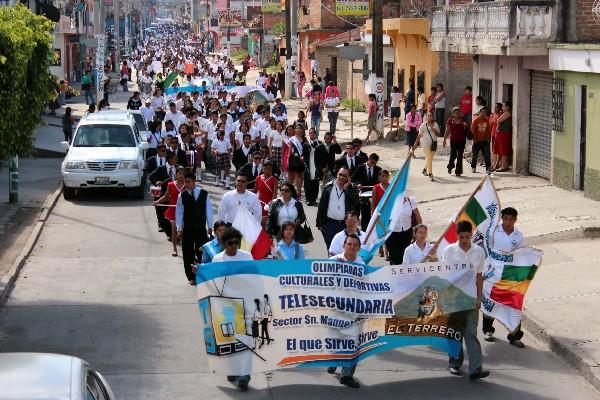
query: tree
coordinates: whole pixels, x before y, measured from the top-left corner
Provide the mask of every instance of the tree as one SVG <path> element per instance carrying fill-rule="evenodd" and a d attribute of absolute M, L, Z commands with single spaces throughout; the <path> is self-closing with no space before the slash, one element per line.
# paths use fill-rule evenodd
<path fill-rule="evenodd" d="M 54 79 L 48 70 L 54 55 L 52 44 L 52 34 L 54 23 L 45 17 L 36 15 L 19 3 L 12 7 L 0 7 L 0 110 L 2 110 L 2 123 L 0 127 L 0 161 L 16 156 L 27 156 L 32 154 L 35 137 L 35 130 L 41 121 L 41 112 L 45 104 L 54 97 L 53 83 Z"/>

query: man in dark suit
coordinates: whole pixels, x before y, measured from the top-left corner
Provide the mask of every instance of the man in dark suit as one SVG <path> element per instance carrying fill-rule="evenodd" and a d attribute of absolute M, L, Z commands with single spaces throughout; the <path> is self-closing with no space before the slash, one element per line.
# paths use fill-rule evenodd
<path fill-rule="evenodd" d="M 252 161 L 243 165 L 240 169 L 238 173 L 236 170 L 236 175 L 243 175 L 248 177 L 248 181 L 247 190 L 254 191 L 256 177 L 262 174 L 263 165 L 262 163 L 263 159 L 263 155 L 260 150 L 256 150 L 252 155 Z"/>
<path fill-rule="evenodd" d="M 355 151 L 354 152 L 355 157 L 358 161 L 359 166 L 367 162 L 368 158 L 368 156 L 365 152 L 361 150 L 362 148 L 363 143 L 361 139 L 357 138 L 354 138 L 352 142 L 354 146 Z"/>
<path fill-rule="evenodd" d="M 179 141 L 177 137 L 169 137 L 168 140 L 169 141 L 168 150 L 172 151 L 172 152 L 176 153 L 177 159 L 177 164 L 184 167 L 188 168 L 187 161 L 186 152 L 182 149 L 179 146 Z"/>
<path fill-rule="evenodd" d="M 373 190 L 373 186 L 377 184 L 379 179 L 379 173 L 381 172 L 381 168 L 376 165 L 379 160 L 379 156 L 375 153 L 373 153 L 368 156 L 367 162 L 357 167 L 355 172 L 352 177 L 352 181 L 357 187 L 361 193 Z M 371 216 L 371 212 L 370 197 L 360 197 L 361 219 L 361 230 L 366 232 Z"/>
<path fill-rule="evenodd" d="M 251 155 L 257 150 L 259 150 L 259 148 L 255 143 L 254 146 L 251 142 L 251 134 L 243 134 L 243 142 L 241 146 L 237 149 L 233 151 L 232 161 L 237 173 L 245 165 L 250 162 Z"/>
<path fill-rule="evenodd" d="M 157 167 L 154 171 L 149 174 L 148 178 L 152 184 L 156 185 L 161 187 L 161 198 L 166 193 L 168 182 L 174 180 L 176 175 L 177 161 L 177 156 L 175 152 L 167 151 L 165 156 L 167 163 Z M 159 226 L 170 239 L 171 237 L 171 226 L 169 221 L 164 216 L 165 208 L 156 206 L 156 211 L 157 219 Z M 155 197 L 156 201 L 160 197 Z M 160 155 L 159 151 L 156 157 Z M 150 158 L 148 163 L 150 165 Z"/>
<path fill-rule="evenodd" d="M 351 184 L 349 171 L 347 167 L 342 166 L 337 172 L 336 179 L 324 186 L 318 207 L 316 222 L 317 227 L 322 233 L 328 250 L 334 236 L 345 228 L 345 219 L 346 213 L 352 210 L 358 212 L 360 211 L 358 191 Z"/>
<path fill-rule="evenodd" d="M 196 186 L 196 176 L 190 172 L 185 175 L 185 189 L 181 193 L 177 201 L 176 208 L 176 220 L 177 234 L 182 237 L 182 247 L 185 273 L 189 283 L 192 285 L 196 284 L 195 270 L 194 265 L 200 262 L 202 258 L 202 246 L 209 241 L 209 237 L 212 233 L 213 216 L 212 205 L 207 192 Z"/>
<path fill-rule="evenodd" d="M 315 129 L 311 129 L 309 132 L 309 140 L 303 144 L 303 157 L 306 162 L 306 168 L 304 174 L 304 188 L 306 197 L 307 205 L 312 206 L 317 205 L 316 201 L 319 193 L 319 182 L 323 174 L 321 166 L 316 159 L 316 149 L 323 144 L 318 140 Z"/>
<path fill-rule="evenodd" d="M 315 158 L 315 162 L 321 170 L 323 179 L 323 181 L 330 171 L 332 174 L 334 169 L 335 163 L 335 158 L 336 154 L 341 154 L 342 150 L 340 146 L 337 142 L 335 138 L 331 133 L 327 132 L 324 136 L 324 142 L 316 148 Z"/>
<path fill-rule="evenodd" d="M 353 143 L 348 143 L 345 147 L 345 153 L 339 158 L 335 162 L 334 171 L 336 171 L 343 167 L 348 168 L 350 172 L 350 176 L 352 176 L 359 165 L 354 153 L 355 149 Z"/>

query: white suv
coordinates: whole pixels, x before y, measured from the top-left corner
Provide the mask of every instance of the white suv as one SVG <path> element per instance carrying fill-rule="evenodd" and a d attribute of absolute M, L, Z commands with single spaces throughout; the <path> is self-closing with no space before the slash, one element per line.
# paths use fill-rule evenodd
<path fill-rule="evenodd" d="M 72 143 L 62 142 L 62 146 L 68 151 L 61 168 L 63 179 L 63 194 L 65 199 L 74 198 L 78 190 L 89 188 L 129 188 L 136 198 L 144 198 L 144 175 L 145 153 L 149 145 L 141 136 L 133 116 L 127 112 L 114 112 L 109 111 L 90 114 L 80 120 L 73 138 Z"/>

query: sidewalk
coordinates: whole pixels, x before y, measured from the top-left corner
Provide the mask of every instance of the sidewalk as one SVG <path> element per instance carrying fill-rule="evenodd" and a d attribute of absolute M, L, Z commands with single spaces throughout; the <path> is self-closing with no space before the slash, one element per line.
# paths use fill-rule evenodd
<path fill-rule="evenodd" d="M 600 240 L 592 240 L 600 236 L 600 203 L 585 197 L 578 191 L 567 191 L 551 185 L 549 181 L 533 176 L 525 176 L 508 173 L 496 173 L 493 179 L 503 207 L 514 206 L 519 212 L 518 226 L 525 233 L 526 244 L 545 250 L 544 260 L 527 295 L 523 325 L 526 332 L 523 342 L 539 339 L 565 361 L 577 369 L 595 388 L 600 390 L 600 319 L 595 312 L 600 306 L 600 257 L 594 251 Z M 436 182 L 432 182 L 420 173 L 425 164 L 422 149 L 416 151 L 417 158 L 412 160 L 408 185 L 408 193 L 415 196 L 424 222 L 429 228 L 429 240 L 435 240 L 444 232 L 450 220 L 461 207 L 483 177 L 484 167 L 477 166 L 478 173 L 472 174 L 470 165 L 463 159 L 464 175 L 460 178 L 447 173 L 448 150 L 443 148 L 441 138 L 433 167 Z M 362 148 L 367 153 L 376 152 L 380 157 L 379 166 L 394 170 L 401 167 L 407 156 L 407 148 L 404 143 L 380 140 Z M 342 143 L 350 140 L 349 112 L 342 111 L 338 123 L 337 140 Z M 366 113 L 354 113 L 354 137 L 364 139 L 366 135 Z M 306 110 L 307 101 L 286 100 L 289 120 L 294 120 L 299 109 Z M 498 332 L 496 346 L 509 346 L 504 336 Z M 325 114 L 321 127 L 321 133 L 330 130 Z"/>

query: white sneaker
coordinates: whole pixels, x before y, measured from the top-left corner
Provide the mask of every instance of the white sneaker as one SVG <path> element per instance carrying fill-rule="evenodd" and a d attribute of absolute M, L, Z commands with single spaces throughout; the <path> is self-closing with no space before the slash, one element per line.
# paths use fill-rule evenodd
<path fill-rule="evenodd" d="M 492 332 L 488 332 L 484 334 L 484 340 L 488 342 L 494 342 L 495 340 L 495 339 Z"/>

